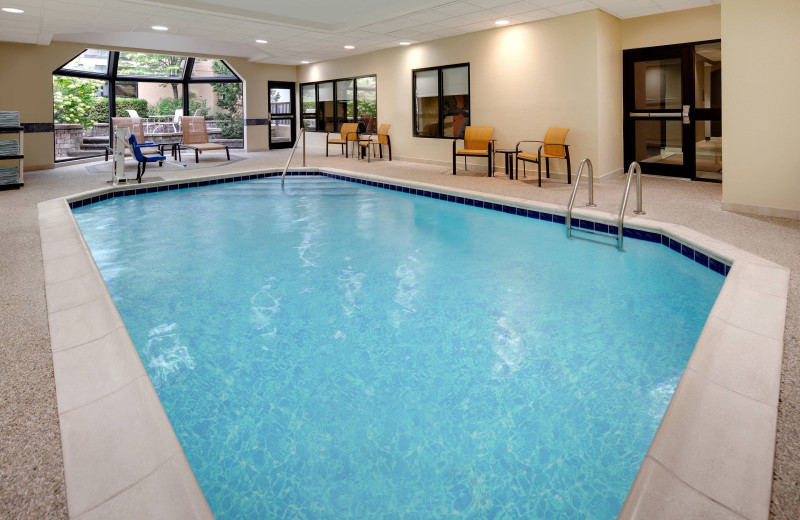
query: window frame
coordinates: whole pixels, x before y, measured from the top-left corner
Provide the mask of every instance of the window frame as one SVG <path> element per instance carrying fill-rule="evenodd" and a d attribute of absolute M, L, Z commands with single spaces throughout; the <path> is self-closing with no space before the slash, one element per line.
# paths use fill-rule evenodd
<path fill-rule="evenodd" d="M 469 99 L 467 110 L 469 114 L 469 120 L 472 121 L 471 102 L 471 83 L 470 62 L 462 63 L 441 66 L 437 66 L 412 69 L 412 83 L 411 87 L 412 103 L 412 137 L 416 138 L 433 139 L 458 139 L 458 136 L 444 136 L 444 116 L 442 108 L 443 107 L 444 91 L 443 70 L 454 68 L 466 67 L 467 71 L 467 88 Z M 416 97 L 417 87 L 416 75 L 418 72 L 433 71 L 437 71 L 438 89 L 438 135 L 419 135 L 416 128 L 417 114 L 417 95 Z"/>
<path fill-rule="evenodd" d="M 183 110 L 185 114 L 189 114 L 190 97 L 188 93 L 190 84 L 238 83 L 244 85 L 243 81 L 224 59 L 219 59 L 225 66 L 232 76 L 191 78 L 196 57 L 187 55 L 174 55 L 187 58 L 182 75 L 174 77 L 156 77 L 120 75 L 118 65 L 121 53 L 130 51 L 109 50 L 107 73 L 84 72 L 64 68 L 91 48 L 86 48 L 53 71 L 52 75 L 101 80 L 108 82 L 108 97 L 109 125 L 112 117 L 116 117 L 116 82 L 128 83 L 132 82 L 143 83 L 155 83 L 178 84 L 182 86 Z M 109 146 L 113 146 L 113 135 L 109 132 Z M 78 158 L 69 158 L 55 161 L 60 162 L 76 160 Z"/>
<path fill-rule="evenodd" d="M 358 103 L 358 80 L 365 78 L 375 78 L 375 100 L 377 108 L 378 74 L 366 74 L 357 76 L 329 79 L 318 81 L 301 83 L 298 85 L 301 101 L 299 109 L 298 107 L 300 126 L 304 128 L 303 123 L 304 119 L 313 119 L 316 123 L 316 128 L 313 130 L 305 130 L 308 132 L 324 132 L 328 133 L 339 132 L 343 123 L 350 118 L 344 117 L 345 121 L 341 121 L 338 113 L 337 84 L 341 81 L 353 81 L 353 120 L 357 123 L 359 118 Z M 319 84 L 331 83 L 333 92 L 333 130 L 323 130 L 324 122 L 320 120 Z M 314 110 L 313 117 L 303 117 L 312 113 L 303 113 L 302 102 L 303 87 L 313 86 L 315 99 Z M 377 114 L 375 116 L 377 120 Z"/>

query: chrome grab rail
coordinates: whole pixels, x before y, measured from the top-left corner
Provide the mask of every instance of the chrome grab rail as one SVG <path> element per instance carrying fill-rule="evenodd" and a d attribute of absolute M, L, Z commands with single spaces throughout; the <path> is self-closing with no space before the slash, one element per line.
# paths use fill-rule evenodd
<path fill-rule="evenodd" d="M 289 158 L 282 174 L 281 181 L 281 187 L 283 187 L 286 174 L 288 170 L 291 161 L 296 150 L 297 146 L 302 136 L 303 148 L 303 167 L 307 166 L 306 165 L 306 159 L 305 136 L 305 128 L 301 128 L 293 147 Z"/>
<path fill-rule="evenodd" d="M 592 164 L 589 158 L 586 158 L 581 161 L 577 175 L 574 184 L 571 196 L 568 203 L 566 219 L 566 231 L 568 239 L 571 235 L 572 228 L 571 225 L 571 214 L 573 207 L 584 165 L 588 165 L 589 176 L 588 179 L 588 186 L 589 202 L 585 205 L 588 207 L 596 207 L 593 201 L 593 169 Z"/>
<path fill-rule="evenodd" d="M 617 239 L 617 245 L 618 249 L 622 250 L 623 238 L 623 223 L 631 182 L 633 177 L 633 173 L 636 173 L 637 183 L 637 209 L 633 212 L 638 215 L 647 214 L 642 209 L 641 173 L 641 168 L 638 162 L 633 161 L 630 165 L 627 173 L 628 177 L 617 221 L 618 234 Z"/>

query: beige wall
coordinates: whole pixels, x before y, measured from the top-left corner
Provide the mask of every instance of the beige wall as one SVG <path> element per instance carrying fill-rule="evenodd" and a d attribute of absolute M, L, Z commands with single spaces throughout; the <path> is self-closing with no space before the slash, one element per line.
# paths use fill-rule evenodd
<path fill-rule="evenodd" d="M 596 171 L 604 173 L 622 170 L 624 164 L 623 153 L 623 122 L 622 53 L 621 49 L 622 31 L 620 20 L 602 11 L 598 11 L 597 56 L 598 122 L 598 150 Z"/>
<path fill-rule="evenodd" d="M 621 21 L 622 35 L 622 49 L 628 49 L 719 39 L 721 35 L 720 22 L 721 5 L 713 5 L 706 7 L 684 10 L 649 16 L 626 19 Z"/>
<path fill-rule="evenodd" d="M 722 12 L 722 43 L 723 65 L 722 74 L 724 162 L 723 208 L 734 210 L 800 218 L 800 166 L 796 151 L 800 138 L 800 68 L 796 64 L 800 40 L 797 23 L 800 18 L 800 3 L 796 0 L 763 0 L 756 3 L 748 0 L 726 0 Z"/>
<path fill-rule="evenodd" d="M 573 174 L 581 158 L 590 157 L 595 165 L 595 174 L 600 175 L 621 168 L 621 90 L 615 86 L 621 83 L 621 60 L 618 19 L 596 10 L 536 22 L 481 32 L 299 67 L 298 82 L 319 81 L 351 76 L 378 74 L 378 117 L 380 123 L 391 123 L 393 155 L 405 158 L 451 162 L 453 140 L 412 137 L 412 69 L 469 62 L 470 66 L 471 124 L 493 126 L 499 147 L 513 147 L 518 140 L 543 138 L 548 127 L 566 127 L 571 129 L 567 139 L 573 161 Z M 310 133 L 309 146 L 324 147 L 325 133 Z M 614 149 L 600 154 L 598 136 L 602 127 L 604 145 Z M 551 166 L 555 172 L 566 172 L 565 161 L 554 161 Z M 616 75 L 613 85 L 599 89 L 598 82 Z M 598 61 L 612 69 L 599 71 Z M 485 165 L 485 160 L 475 160 L 475 165 Z M 600 117 L 614 120 L 600 122 Z"/>
<path fill-rule="evenodd" d="M 61 42 L 54 42 L 46 46 L 0 42 L 0 110 L 20 111 L 21 123 L 53 123 L 52 71 L 66 63 L 85 49 L 86 45 Z M 244 81 L 244 101 L 245 119 L 267 118 L 268 108 L 267 80 L 296 81 L 296 68 L 291 66 L 268 65 L 249 62 L 245 59 L 220 56 L 208 56 L 226 60 Z M 49 168 L 54 165 L 53 132 L 41 133 L 29 133 L 25 135 L 25 170 Z M 245 126 L 246 150 L 251 151 L 268 150 L 268 126 Z M 153 52 L 140 49 L 114 49 Z"/>
<path fill-rule="evenodd" d="M 45 46 L 9 43 L 0 43 L 0 110 L 19 111 L 21 123 L 53 123 L 53 113 L 52 71 L 63 65 L 86 48 L 78 44 L 62 43 Z M 54 163 L 54 151 L 53 132 L 47 133 L 27 133 L 24 139 L 25 169 L 29 170 L 52 167 Z"/>

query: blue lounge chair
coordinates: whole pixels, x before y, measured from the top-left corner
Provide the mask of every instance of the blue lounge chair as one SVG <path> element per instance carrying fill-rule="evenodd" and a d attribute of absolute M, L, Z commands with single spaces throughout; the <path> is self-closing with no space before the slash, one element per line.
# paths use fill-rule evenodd
<path fill-rule="evenodd" d="M 130 147 L 137 162 L 137 180 L 140 184 L 148 162 L 158 162 L 160 167 L 166 159 L 166 156 L 152 154 L 148 155 L 144 155 L 141 149 L 147 147 L 158 147 L 159 145 L 151 143 L 138 144 L 135 134 L 131 134 L 129 138 Z"/>

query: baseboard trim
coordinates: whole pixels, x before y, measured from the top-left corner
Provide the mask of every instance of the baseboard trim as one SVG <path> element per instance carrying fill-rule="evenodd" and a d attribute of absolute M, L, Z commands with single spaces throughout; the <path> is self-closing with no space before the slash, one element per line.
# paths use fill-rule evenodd
<path fill-rule="evenodd" d="M 795 220 L 800 220 L 800 210 L 796 210 L 763 206 L 724 202 L 721 203 L 721 210 L 752 215 L 762 216 L 783 218 Z"/>

